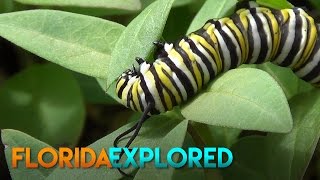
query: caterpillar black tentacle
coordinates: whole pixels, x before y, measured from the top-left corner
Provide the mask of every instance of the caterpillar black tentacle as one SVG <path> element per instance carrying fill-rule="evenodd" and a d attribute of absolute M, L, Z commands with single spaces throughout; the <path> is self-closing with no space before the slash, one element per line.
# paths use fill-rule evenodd
<path fill-rule="evenodd" d="M 143 114 L 140 119 L 136 124 L 126 131 L 122 133 L 115 139 L 113 143 L 114 147 L 117 147 L 118 143 L 121 139 L 122 138 L 130 133 L 134 131 L 133 135 L 131 136 L 129 140 L 125 146 L 127 148 L 129 147 L 138 134 L 141 128 L 143 123 L 150 117 L 148 114 L 153 105 L 149 104 L 148 104 Z M 118 170 L 121 174 L 125 176 L 132 177 L 132 176 L 124 172 L 119 168 L 118 169 Z M 119 153 L 119 160 L 116 162 L 119 162 L 121 158 L 124 153 L 124 151 L 121 151 L 120 155 Z"/>
<path fill-rule="evenodd" d="M 139 66 L 138 70 L 126 70 L 119 78 L 116 85 L 116 91 L 118 96 L 122 101 L 124 105 L 136 111 L 142 112 L 146 110 L 147 106 L 151 106 L 148 115 L 157 114 L 171 110 L 175 106 L 179 105 L 187 100 L 201 90 L 209 81 L 213 79 L 219 74 L 244 64 L 258 64 L 270 61 L 280 66 L 291 68 L 296 75 L 302 79 L 316 86 L 320 86 L 320 26 L 314 23 L 314 19 L 310 16 L 301 8 L 297 8 L 277 10 L 264 7 L 251 7 L 248 9 L 241 9 L 231 16 L 216 20 L 212 19 L 208 20 L 202 28 L 180 39 L 174 43 L 154 43 L 157 47 L 156 59 L 153 63 L 149 63 L 142 59 L 138 59 Z"/>

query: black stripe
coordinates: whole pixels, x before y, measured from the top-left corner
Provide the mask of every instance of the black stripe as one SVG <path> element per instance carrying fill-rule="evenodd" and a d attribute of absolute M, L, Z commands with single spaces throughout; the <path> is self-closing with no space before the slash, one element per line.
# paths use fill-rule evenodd
<path fill-rule="evenodd" d="M 132 84 L 127 94 L 127 106 L 132 108 L 136 111 L 138 111 L 138 110 L 134 102 L 132 97 L 133 97 L 132 93 L 133 85 L 134 84 Z M 130 102 L 132 102 L 133 106 L 134 107 L 131 107 Z"/>
<path fill-rule="evenodd" d="M 143 110 L 144 112 L 144 107 L 139 93 L 139 92 L 137 87 L 137 92 L 139 104 L 142 112 Z"/>
<path fill-rule="evenodd" d="M 154 77 L 156 88 L 158 92 L 159 96 L 163 106 L 164 106 L 166 112 L 168 109 L 167 104 L 166 104 L 164 96 L 162 89 L 163 88 L 160 82 L 161 81 L 154 67 L 154 66 L 150 68 L 150 70 Z"/>
<path fill-rule="evenodd" d="M 204 38 L 207 43 L 216 51 L 215 45 L 219 45 L 218 44 L 213 42 L 210 36 L 206 31 L 206 30 L 202 28 L 193 33 L 195 34 L 202 37 L 203 38 Z M 215 59 L 214 54 L 208 49 L 200 43 L 199 43 L 206 51 L 207 52 L 211 55 L 212 59 L 217 61 L 220 59 Z M 216 22 L 213 19 L 211 19 L 209 20 L 207 21 L 211 23 Z M 222 71 L 224 68 L 224 62 L 223 60 L 221 61 L 222 65 Z M 217 47 L 220 48 L 220 46 Z M 217 64 L 216 61 L 215 64 Z"/>
<path fill-rule="evenodd" d="M 276 44 L 273 44 L 275 38 L 274 35 L 275 32 L 274 32 L 272 24 L 272 21 L 268 15 L 269 14 L 264 13 L 263 14 L 267 21 L 271 36 L 271 50 L 270 57 L 266 57 L 266 58 L 270 58 L 268 59 L 269 61 L 271 57 L 272 59 L 273 57 L 272 58 L 271 56 L 273 52 L 272 49 L 273 51 L 274 46 L 276 46 Z"/>
<path fill-rule="evenodd" d="M 218 21 L 216 21 L 215 25 L 217 30 L 219 31 L 226 45 L 229 52 L 230 52 L 230 56 L 231 60 L 230 69 L 232 69 L 236 68 L 239 60 L 237 54 L 236 50 L 236 46 L 233 42 L 232 40 L 226 32 L 222 30 L 222 26 L 220 22 Z M 222 54 L 224 58 L 225 56 L 222 52 L 223 52 L 222 50 L 220 55 L 221 55 Z"/>
<path fill-rule="evenodd" d="M 247 47 L 242 47 L 240 41 L 240 37 L 238 36 L 237 35 L 234 29 L 232 28 L 227 24 L 225 24 L 229 29 L 235 38 L 239 46 L 240 50 L 241 53 L 239 59 L 240 57 L 239 61 L 241 62 L 239 62 L 241 65 L 242 55 L 243 54 L 244 54 L 245 49 L 243 49 Z M 234 22 L 233 23 L 235 26 Z M 236 27 L 237 29 L 237 26 Z"/>
<path fill-rule="evenodd" d="M 140 77 L 141 83 L 141 87 L 145 94 L 145 98 L 148 105 L 149 103 L 152 107 L 150 111 L 151 114 L 159 114 L 159 111 L 155 109 L 155 101 L 147 86 L 145 81 L 144 76 L 142 76 Z"/>
<path fill-rule="evenodd" d="M 183 97 L 181 92 L 179 88 L 175 82 L 174 80 L 164 68 L 162 68 L 162 72 L 167 76 L 167 79 L 168 77 L 170 81 L 173 85 L 177 91 L 180 97 L 181 101 L 183 101 Z M 175 99 L 175 103 L 177 100 L 178 99 Z"/>
<path fill-rule="evenodd" d="M 161 81 L 157 73 L 157 77 L 159 78 L 159 82 L 162 87 L 162 88 L 166 90 L 169 96 L 173 106 L 177 105 L 177 102 L 173 94 L 169 88 Z M 163 72 L 165 71 L 161 66 L 161 71 Z M 166 107 L 169 109 L 167 104 L 166 103 Z M 176 90 L 179 91 L 179 89 Z"/>
<path fill-rule="evenodd" d="M 308 74 L 301 78 L 304 80 L 308 82 L 312 80 L 320 75 L 320 60 L 317 65 L 314 67 L 313 68 Z"/>
<path fill-rule="evenodd" d="M 125 81 L 120 88 L 117 94 L 117 95 L 121 100 L 122 98 L 122 93 L 128 82 L 128 78 L 126 78 Z M 118 80 L 117 85 L 119 82 L 122 78 Z"/>
<path fill-rule="evenodd" d="M 178 78 L 181 82 L 181 83 L 184 87 L 186 91 L 188 97 L 190 97 L 194 95 L 194 90 L 192 85 L 190 81 L 183 71 L 177 67 L 176 66 L 169 57 L 167 58 L 163 58 L 162 61 L 168 65 L 171 69 L 176 74 Z"/>
<path fill-rule="evenodd" d="M 241 17 L 237 14 L 234 14 L 231 18 L 236 26 L 240 31 L 242 35 L 244 38 L 245 48 L 248 54 L 248 49 L 247 49 L 249 46 L 247 40 L 248 40 L 248 36 L 247 32 L 244 27 L 244 26 L 241 21 L 240 18 Z M 248 59 L 249 59 L 247 55 L 247 59 L 244 60 L 244 63 L 247 63 Z"/>
<path fill-rule="evenodd" d="M 275 12 L 276 18 L 282 20 L 279 23 L 280 28 L 281 32 L 281 37 L 279 46 L 276 54 L 274 59 L 272 60 L 276 60 L 278 56 L 279 56 L 282 51 L 287 38 L 288 38 L 288 33 L 290 29 L 289 30 L 290 14 L 287 21 L 285 23 L 283 20 L 282 14 L 280 12 L 276 11 Z"/>
<path fill-rule="evenodd" d="M 190 59 L 189 58 L 188 54 L 177 44 L 178 45 L 173 48 L 179 53 L 183 60 L 183 62 L 187 68 L 191 73 L 195 82 L 196 82 L 197 87 L 198 87 L 198 83 L 196 79 L 196 76 L 194 70 L 192 66 L 192 63 Z"/>
<path fill-rule="evenodd" d="M 303 77 L 300 78 L 308 82 L 312 80 L 318 76 L 319 76 L 320 70 L 320 61 L 308 74 Z M 310 63 L 314 59 L 317 52 L 320 51 L 320 39 L 318 38 L 317 40 L 314 48 L 310 56 L 307 61 L 302 67 L 303 68 Z M 318 29 L 318 37 L 320 36 L 320 33 Z"/>
<path fill-rule="evenodd" d="M 257 14 L 256 8 L 252 9 L 250 9 L 250 11 L 256 23 L 258 28 L 261 28 L 258 31 L 260 37 L 261 43 L 259 55 L 257 61 L 254 63 L 258 64 L 263 63 L 265 61 L 267 54 L 268 50 L 267 35 L 263 27 L 263 24 L 261 20 Z"/>
<path fill-rule="evenodd" d="M 194 54 L 198 55 L 207 68 L 209 73 L 210 79 L 213 79 L 215 77 L 215 73 L 213 68 L 210 62 L 206 56 L 199 50 L 198 49 L 194 42 L 191 39 L 187 38 L 186 40 L 189 44 Z M 213 63 L 215 63 L 214 61 Z M 213 58 L 214 60 L 214 57 Z"/>
<path fill-rule="evenodd" d="M 255 48 L 254 45 L 253 31 L 251 25 L 252 21 L 251 23 L 250 20 L 246 17 L 248 22 L 249 22 L 247 34 L 248 40 L 248 58 L 247 62 L 244 63 L 250 63 L 250 62 L 253 57 L 253 48 Z"/>
<path fill-rule="evenodd" d="M 292 47 L 288 55 L 285 59 L 280 65 L 286 67 L 293 63 L 294 58 L 297 54 L 300 48 L 300 44 L 302 37 L 302 31 L 301 33 L 302 27 L 302 19 L 300 15 L 300 11 L 296 8 L 293 8 L 293 10 L 295 14 L 296 21 L 295 26 L 295 35 Z"/>

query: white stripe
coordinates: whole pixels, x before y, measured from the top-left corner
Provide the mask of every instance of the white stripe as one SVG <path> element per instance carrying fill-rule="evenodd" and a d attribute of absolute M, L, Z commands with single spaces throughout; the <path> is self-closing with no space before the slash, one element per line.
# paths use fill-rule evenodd
<path fill-rule="evenodd" d="M 213 58 L 202 46 L 202 45 L 197 42 L 198 41 L 191 39 L 193 38 L 190 38 L 195 44 L 198 50 L 208 59 L 210 63 L 212 68 L 213 68 L 215 75 L 217 75 L 217 66 Z"/>
<path fill-rule="evenodd" d="M 287 10 L 289 13 L 289 17 L 288 21 L 289 21 L 288 31 L 288 35 L 286 39 L 285 38 L 285 42 L 281 52 L 277 58 L 276 58 L 274 62 L 277 64 L 281 64 L 285 59 L 288 55 L 292 47 L 295 35 L 295 32 L 296 18 L 294 13 L 293 10 L 289 9 Z M 282 40 L 283 39 L 279 40 L 282 41 Z"/>
<path fill-rule="evenodd" d="M 268 22 L 266 18 L 263 13 L 259 12 L 258 14 L 257 12 L 257 15 L 261 21 L 263 25 L 264 32 L 266 33 L 267 43 L 268 50 L 267 52 L 266 59 L 265 57 L 264 61 L 269 59 L 271 54 L 272 48 L 272 37 Z M 261 11 L 260 9 L 257 10 Z"/>
<path fill-rule="evenodd" d="M 185 102 L 187 99 L 187 94 L 185 89 L 180 80 L 175 73 L 167 64 L 163 62 L 160 64 L 159 64 L 156 60 L 155 63 L 158 63 L 158 64 L 162 66 L 167 66 L 162 69 L 166 70 L 169 69 L 170 71 L 171 72 L 167 72 L 171 77 L 174 81 L 178 87 L 177 91 L 180 91 L 182 95 L 182 98 Z M 171 89 L 170 91 L 172 91 Z"/>
<path fill-rule="evenodd" d="M 303 52 L 307 42 L 307 29 L 308 25 L 307 22 L 306 17 L 301 14 L 304 13 L 300 11 L 300 10 L 299 8 L 300 14 L 300 16 L 302 20 L 301 36 L 302 36 L 300 43 L 298 52 L 294 58 L 292 62 L 289 66 L 289 67 L 293 67 L 301 58 Z"/>
<path fill-rule="evenodd" d="M 310 73 L 313 69 L 320 61 L 320 49 L 318 49 L 318 50 L 311 60 L 307 60 L 310 61 L 302 68 L 298 71 L 294 73 L 299 77 L 303 77 Z"/>
<path fill-rule="evenodd" d="M 258 28 L 256 22 L 251 14 L 249 13 L 247 16 L 250 22 L 249 24 L 250 24 L 252 30 L 253 42 L 253 48 L 252 57 L 249 61 L 250 64 L 252 64 L 256 63 L 257 60 L 261 49 L 261 42 L 260 35 L 258 31 Z"/>
<path fill-rule="evenodd" d="M 229 28 L 229 27 L 224 24 L 222 26 L 222 30 L 230 37 L 233 43 L 236 47 L 237 59 L 238 60 L 237 65 L 238 67 L 241 63 L 241 59 L 242 59 L 240 46 L 239 45 L 236 39 L 233 34 Z M 231 58 L 230 59 L 231 61 Z"/>
<path fill-rule="evenodd" d="M 190 71 L 186 66 L 184 62 L 183 63 L 183 59 L 181 56 L 181 62 L 176 58 L 170 54 L 168 56 L 175 65 L 178 68 L 185 74 L 191 83 L 193 87 L 194 91 L 195 94 L 197 91 L 197 86 L 195 80 Z"/>
<path fill-rule="evenodd" d="M 230 69 L 231 64 L 231 60 L 230 53 L 225 42 L 222 37 L 218 30 L 214 28 L 214 32 L 218 40 L 218 42 L 222 51 L 222 53 L 224 61 L 224 67 L 223 71 L 226 71 Z M 221 54 L 220 55 L 221 57 Z"/>
<path fill-rule="evenodd" d="M 152 83 L 152 80 L 148 79 L 147 76 L 143 75 L 143 77 L 146 83 L 146 85 L 149 91 L 153 97 L 155 102 L 155 109 L 156 109 L 161 112 L 164 112 L 165 110 L 163 104 L 162 106 L 162 102 L 159 94 L 155 84 Z M 152 74 L 153 81 L 155 81 L 153 74 L 150 72 L 151 76 Z"/>

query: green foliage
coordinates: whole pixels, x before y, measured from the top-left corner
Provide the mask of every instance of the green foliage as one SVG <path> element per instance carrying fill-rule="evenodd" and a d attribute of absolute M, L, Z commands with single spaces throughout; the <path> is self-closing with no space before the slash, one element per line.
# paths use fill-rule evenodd
<path fill-rule="evenodd" d="M 5 146 L 5 153 L 7 161 L 7 162 L 11 162 L 12 152 L 13 151 L 11 151 L 13 147 L 30 147 L 31 151 L 30 162 L 37 162 L 37 153 L 43 148 L 50 147 L 49 145 L 39 140 L 34 138 L 29 135 L 16 130 L 8 129 L 6 129 L 1 131 L 1 133 L 2 141 Z M 13 179 L 44 179 L 50 174 L 51 174 L 54 169 L 54 168 L 47 169 L 42 167 L 40 167 L 36 169 L 29 169 L 25 167 L 26 161 L 25 154 L 21 153 L 23 157 L 23 161 L 18 161 L 18 165 L 17 163 L 18 168 L 13 168 L 9 165 L 10 172 Z M 49 162 L 53 159 L 49 156 L 45 154 L 43 158 L 44 161 Z"/>
<path fill-rule="evenodd" d="M 206 124 L 230 127 L 251 130 L 255 130 L 275 132 L 289 132 L 292 127 L 292 120 L 290 110 L 286 98 L 278 84 L 266 73 L 260 70 L 249 68 L 242 68 L 229 71 L 215 81 L 204 90 L 193 100 L 192 100 L 182 108 L 182 115 L 188 119 Z"/>
<path fill-rule="evenodd" d="M 269 134 L 265 137 L 250 137 L 244 138 L 236 143 L 233 147 L 234 156 L 237 157 L 234 162 L 234 166 L 226 170 L 225 174 L 228 178 L 233 179 L 235 174 L 247 177 L 252 177 L 252 179 L 301 179 L 311 158 L 320 136 L 319 127 L 320 129 L 320 97 L 319 90 L 313 90 L 298 95 L 294 97 L 289 101 L 294 121 L 292 132 L 285 134 Z M 256 147 L 251 149 L 247 147 Z"/>
<path fill-rule="evenodd" d="M 113 22 L 87 16 L 51 10 L 33 10 L 31 11 L 26 11 L 3 14 L 0 15 L 0 36 L 1 36 L 29 51 L 43 58 L 51 61 L 72 70 L 95 77 L 105 78 L 108 71 L 108 63 L 111 57 L 112 48 L 117 41 L 119 36 L 124 28 L 123 26 Z"/>
<path fill-rule="evenodd" d="M 69 72 L 62 68 L 52 64 L 45 65 L 36 65 L 27 69 L 8 80 L 0 90 L 0 127 L 5 128 L 16 129 L 27 133 L 37 138 L 54 146 L 74 146 L 79 138 L 84 122 L 84 105 L 79 86 L 73 77 Z"/>
<path fill-rule="evenodd" d="M 84 15 L 53 10 L 33 10 L 0 14 L 0 36 L 25 49 L 47 60 L 77 72 L 72 73 L 53 64 L 33 65 L 5 82 L 0 88 L 0 128 L 16 129 L 23 132 L 8 129 L 1 132 L 3 143 L 7 146 L 5 153 L 10 168 L 11 157 L 10 148 L 16 146 L 27 146 L 32 148 L 35 154 L 40 148 L 50 145 L 56 147 L 64 145 L 75 146 L 84 124 L 84 109 L 83 96 L 87 103 L 101 103 L 115 105 L 119 100 L 114 93 L 115 79 L 126 69 L 131 68 L 135 57 L 149 58 L 153 48 L 152 42 L 161 38 L 168 17 L 171 10 L 183 17 L 184 13 L 171 7 L 184 5 L 184 9 L 192 9 L 201 2 L 193 0 L 184 1 L 180 0 L 103 1 L 75 0 L 66 1 L 15 0 L 21 3 L 36 5 L 57 6 L 67 9 L 74 8 L 79 13 L 88 14 L 94 8 L 114 14 L 142 10 L 126 27 L 110 20 L 102 19 Z M 160 146 L 165 154 L 168 149 L 173 147 L 206 146 L 222 146 L 231 147 L 235 157 L 233 165 L 226 170 L 162 169 L 156 169 L 151 165 L 139 170 L 129 169 L 124 171 L 135 175 L 135 179 L 147 179 L 154 176 L 158 179 L 199 178 L 213 178 L 238 179 L 242 177 L 249 179 L 302 179 L 319 140 L 320 117 L 319 110 L 320 102 L 319 91 L 300 80 L 289 70 L 268 64 L 244 66 L 223 74 L 210 84 L 199 94 L 178 110 L 151 117 L 144 125 L 137 139 L 133 142 L 132 147 L 155 147 Z M 71 169 L 55 168 L 32 171 L 25 169 L 9 169 L 13 178 L 18 179 L 22 177 L 48 179 L 78 179 L 101 178 L 120 179 L 120 175 L 116 169 Z M 237 0 L 207 0 L 198 12 L 187 31 L 191 32 L 199 28 L 209 19 L 230 15 Z M 132 126 L 134 122 L 130 122 L 113 132 L 90 145 L 96 151 L 113 146 L 113 140 L 122 132 Z M 260 4 L 276 8 L 285 8 L 292 7 L 286 0 L 258 0 Z M 267 136 L 256 136 L 240 137 L 241 130 L 255 130 L 267 132 Z M 14 11 L 11 1 L 5 0 L 5 4 L 0 4 L 0 12 Z M 124 146 L 125 141 L 121 141 L 119 146 Z"/>
<path fill-rule="evenodd" d="M 150 52 L 153 48 L 152 42 L 155 40 L 160 39 L 166 20 L 172 6 L 173 0 L 160 0 L 155 2 L 148 7 L 133 20 L 127 27 L 121 35 L 118 41 L 115 46 L 114 50 L 111 55 L 110 68 L 107 77 L 107 90 L 119 75 L 119 72 L 123 72 L 125 70 L 133 64 L 135 56 L 138 56 L 144 58 L 148 56 Z"/>
<path fill-rule="evenodd" d="M 130 10 L 136 10 L 140 9 L 141 5 L 139 0 L 123 0 L 119 1 L 109 0 L 89 0 L 91 1 L 83 0 L 44 0 L 46 1 L 40 0 L 15 0 L 15 1 L 26 4 L 37 5 L 48 5 L 63 6 L 67 6 L 86 7 L 105 8 L 115 9 Z"/>

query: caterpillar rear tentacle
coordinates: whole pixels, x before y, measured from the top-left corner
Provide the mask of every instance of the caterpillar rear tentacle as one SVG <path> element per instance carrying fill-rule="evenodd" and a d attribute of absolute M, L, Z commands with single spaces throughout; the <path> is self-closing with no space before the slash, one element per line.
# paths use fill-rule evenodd
<path fill-rule="evenodd" d="M 320 26 L 315 24 L 314 19 L 307 14 L 303 9 L 299 8 L 276 10 L 263 7 L 256 7 L 248 9 L 241 9 L 229 18 L 227 17 L 216 20 L 208 20 L 202 28 L 180 39 L 174 43 L 155 43 L 157 50 L 156 59 L 153 63 L 149 63 L 142 59 L 138 59 L 139 68 L 125 71 L 119 78 L 116 85 L 116 92 L 124 105 L 136 111 L 144 112 L 149 105 L 150 107 L 149 115 L 157 114 L 171 110 L 175 106 L 179 105 L 193 96 L 219 74 L 238 67 L 242 64 L 258 64 L 270 61 L 280 66 L 291 68 L 296 75 L 302 79 L 316 86 L 320 86 Z"/>

